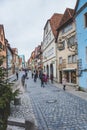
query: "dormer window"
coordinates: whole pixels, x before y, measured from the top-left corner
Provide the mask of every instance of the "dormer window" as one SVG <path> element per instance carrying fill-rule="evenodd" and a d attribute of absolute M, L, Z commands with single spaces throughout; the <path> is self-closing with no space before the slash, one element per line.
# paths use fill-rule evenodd
<path fill-rule="evenodd" d="M 65 41 L 61 41 L 59 38 L 58 46 L 58 50 L 60 50 L 60 51 L 65 49 Z"/>
<path fill-rule="evenodd" d="M 87 27 L 87 13 L 84 14 L 85 24 L 86 29 Z"/>

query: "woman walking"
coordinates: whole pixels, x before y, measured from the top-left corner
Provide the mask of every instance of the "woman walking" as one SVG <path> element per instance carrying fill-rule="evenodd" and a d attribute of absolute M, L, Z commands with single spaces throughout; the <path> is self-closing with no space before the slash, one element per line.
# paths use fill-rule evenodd
<path fill-rule="evenodd" d="M 64 92 L 65 91 L 66 85 L 66 78 L 67 77 L 63 76 L 62 80 L 63 88 Z"/>

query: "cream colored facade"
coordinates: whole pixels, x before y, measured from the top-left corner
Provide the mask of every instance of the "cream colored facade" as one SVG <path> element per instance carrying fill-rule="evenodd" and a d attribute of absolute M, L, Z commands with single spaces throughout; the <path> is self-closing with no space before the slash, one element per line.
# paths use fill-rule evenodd
<path fill-rule="evenodd" d="M 58 60 L 57 65 L 58 81 L 60 83 L 62 82 L 62 78 L 64 74 L 65 75 L 67 79 L 68 84 L 69 83 L 72 83 L 77 84 L 78 80 L 77 75 L 76 77 L 77 73 L 77 47 L 76 49 L 74 45 L 71 49 L 70 45 L 70 41 L 71 43 L 75 43 L 76 41 L 76 30 L 74 21 L 73 23 L 67 24 L 67 26 L 66 26 L 62 29 L 60 30 L 57 43 L 58 46 L 57 49 L 58 47 L 57 52 L 57 58 Z M 69 40 L 70 38 L 71 40 L 71 41 Z"/>
<path fill-rule="evenodd" d="M 56 46 L 55 39 L 53 33 L 51 29 L 50 22 L 48 21 L 44 29 L 43 44 L 42 45 L 43 59 L 43 72 L 47 74 L 48 74 L 49 78 L 52 73 L 55 81 L 57 79 L 56 68 Z"/>

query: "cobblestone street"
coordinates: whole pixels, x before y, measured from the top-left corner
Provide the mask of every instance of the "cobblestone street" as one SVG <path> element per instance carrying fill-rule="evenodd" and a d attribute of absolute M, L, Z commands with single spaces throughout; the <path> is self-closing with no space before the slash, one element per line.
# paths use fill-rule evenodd
<path fill-rule="evenodd" d="M 48 83 L 44 88 L 40 86 L 40 81 L 38 78 L 37 82 L 34 82 L 33 79 L 32 80 L 30 76 L 29 79 L 27 83 L 27 89 L 26 91 L 30 97 L 32 105 L 35 115 L 36 119 L 38 124 L 39 130 L 87 130 L 87 101 L 82 99 L 81 98 L 67 92 L 68 91 L 63 91 L 63 90 L 59 88 L 54 86 L 54 84 L 52 84 Z"/>
<path fill-rule="evenodd" d="M 57 84 L 51 84 L 50 82 L 44 87 L 45 88 L 41 87 L 40 79 L 37 79 L 37 82 L 34 82 L 34 79 L 31 78 L 31 73 L 29 73 L 29 79 L 26 80 L 26 87 L 24 88 L 21 87 L 20 90 L 24 93 L 21 93 L 21 105 L 15 107 L 14 105 L 11 105 L 11 115 L 9 118 L 10 120 L 15 119 L 17 122 L 17 118 L 21 122 L 27 119 L 33 118 L 35 122 L 35 124 L 38 128 L 38 130 L 87 130 L 87 93 L 83 93 L 81 92 L 75 91 L 70 87 L 71 88 L 66 87 L 66 91 L 63 91 L 62 86 L 63 85 Z M 25 129 L 22 127 L 10 126 L 9 125 L 7 130 L 16 130 L 20 130 Z M 84 99 L 80 98 L 81 96 L 82 95 L 86 95 L 81 97 L 85 98 Z M 78 96 L 76 96 L 77 94 L 78 92 Z"/>

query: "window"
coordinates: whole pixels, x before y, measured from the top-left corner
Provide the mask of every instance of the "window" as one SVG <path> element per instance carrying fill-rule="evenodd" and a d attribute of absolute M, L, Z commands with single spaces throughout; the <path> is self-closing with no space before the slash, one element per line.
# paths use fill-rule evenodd
<path fill-rule="evenodd" d="M 75 35 L 69 38 L 68 39 L 68 47 L 70 47 L 75 44 Z"/>
<path fill-rule="evenodd" d="M 54 53 L 54 47 L 52 47 L 49 51 L 48 49 L 47 56 L 48 57 L 49 57 L 53 55 Z"/>
<path fill-rule="evenodd" d="M 65 41 L 60 42 L 60 40 L 58 44 L 58 49 L 61 51 L 65 49 Z"/>
<path fill-rule="evenodd" d="M 77 61 L 77 55 L 72 55 L 72 63 L 76 63 Z"/>
<path fill-rule="evenodd" d="M 64 50 L 65 48 L 65 41 L 62 42 L 63 48 Z"/>
<path fill-rule="evenodd" d="M 62 57 L 59 57 L 59 64 L 62 64 Z"/>
<path fill-rule="evenodd" d="M 77 55 L 72 55 L 68 56 L 68 63 L 76 63 L 77 61 Z"/>
<path fill-rule="evenodd" d="M 68 56 L 68 63 L 72 63 L 72 56 Z"/>
<path fill-rule="evenodd" d="M 48 40 L 50 43 L 51 37 L 51 31 L 48 36 Z"/>
<path fill-rule="evenodd" d="M 86 29 L 87 27 L 87 13 L 84 14 L 85 24 Z"/>

